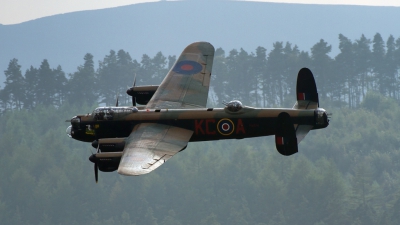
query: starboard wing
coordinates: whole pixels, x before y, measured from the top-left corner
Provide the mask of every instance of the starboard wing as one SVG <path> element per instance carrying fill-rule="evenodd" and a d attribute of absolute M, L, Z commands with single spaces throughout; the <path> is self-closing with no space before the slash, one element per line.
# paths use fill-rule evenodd
<path fill-rule="evenodd" d="M 167 109 L 190 108 L 202 108 L 206 107 L 214 55 L 215 49 L 209 42 L 197 42 L 189 45 L 184 50 L 155 93 L 146 106 L 149 109 Z"/>
<path fill-rule="evenodd" d="M 140 175 L 148 173 L 157 168 L 174 155 L 185 148 L 194 131 L 162 124 L 143 123 L 135 126 L 131 134 L 126 140 L 125 146 L 118 170 L 118 173 L 124 175 Z"/>

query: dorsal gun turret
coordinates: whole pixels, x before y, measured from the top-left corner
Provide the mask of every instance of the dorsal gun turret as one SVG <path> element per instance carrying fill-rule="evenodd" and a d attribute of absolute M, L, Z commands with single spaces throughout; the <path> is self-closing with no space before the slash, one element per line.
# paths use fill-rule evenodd
<path fill-rule="evenodd" d="M 243 104 L 238 100 L 233 100 L 227 103 L 224 104 L 226 105 L 225 110 L 226 110 L 230 112 L 234 112 L 233 113 L 240 111 L 243 107 Z"/>

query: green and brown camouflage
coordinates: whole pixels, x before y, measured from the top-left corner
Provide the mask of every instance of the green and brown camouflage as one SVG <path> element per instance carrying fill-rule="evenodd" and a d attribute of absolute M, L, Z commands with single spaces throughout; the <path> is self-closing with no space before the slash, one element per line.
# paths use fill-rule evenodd
<path fill-rule="evenodd" d="M 251 137 L 274 135 L 276 128 L 278 115 L 283 112 L 288 114 L 293 122 L 294 126 L 301 125 L 310 125 L 314 129 L 325 128 L 328 124 L 323 109 L 306 109 L 302 110 L 278 108 L 255 108 L 243 106 L 236 112 L 230 111 L 228 106 L 223 108 L 183 109 L 149 109 L 139 110 L 134 107 L 99 107 L 90 114 L 80 115 L 74 118 L 71 122 L 75 131 L 70 135 L 75 139 L 88 142 L 92 142 L 98 139 L 107 138 L 128 137 L 131 132 L 136 125 L 142 123 L 156 123 L 169 125 L 191 130 L 195 132 L 189 141 L 201 141 L 225 139 L 239 139 Z"/>
<path fill-rule="evenodd" d="M 214 55 L 215 50 L 211 44 L 204 42 L 197 42 L 186 47 L 168 74 L 164 79 L 154 95 L 146 106 L 146 108 L 153 109 L 167 109 L 190 108 L 202 108 L 206 107 Z"/>
<path fill-rule="evenodd" d="M 299 71 L 297 82 L 296 93 L 297 100 L 293 108 L 256 108 L 245 106 L 238 100 L 234 100 L 226 104 L 226 108 L 206 108 L 214 54 L 214 47 L 206 42 L 197 42 L 186 47 L 163 81 L 160 86 L 150 86 L 134 87 L 128 89 L 127 93 L 133 97 L 133 106 L 115 107 L 98 107 L 91 113 L 76 116 L 71 119 L 71 125 L 67 130 L 67 134 L 74 139 L 92 143 L 98 152 L 89 158 L 95 165 L 96 182 L 97 180 L 97 169 L 108 172 L 118 169 L 118 173 L 125 175 L 140 175 L 150 172 L 155 169 L 178 152 L 186 148 L 188 142 L 228 139 L 238 139 L 274 135 L 277 151 L 283 155 L 292 155 L 298 151 L 298 144 L 310 130 L 325 128 L 329 123 L 326 111 L 319 107 L 318 95 L 313 75 L 309 69 L 304 68 Z M 138 97 L 143 102 L 148 102 L 144 107 L 136 107 Z"/>

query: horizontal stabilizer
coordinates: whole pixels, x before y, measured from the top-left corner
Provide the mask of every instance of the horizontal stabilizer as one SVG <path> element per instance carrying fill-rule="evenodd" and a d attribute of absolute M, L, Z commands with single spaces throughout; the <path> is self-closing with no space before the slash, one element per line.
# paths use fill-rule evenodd
<path fill-rule="evenodd" d="M 283 112 L 278 115 L 276 130 L 275 139 L 277 151 L 281 154 L 287 156 L 294 154 L 298 152 L 298 146 L 295 128 L 293 123 L 289 114 L 285 112 Z"/>
<path fill-rule="evenodd" d="M 296 130 L 297 143 L 299 144 L 304 138 L 313 127 L 312 125 L 298 125 L 295 130 Z"/>

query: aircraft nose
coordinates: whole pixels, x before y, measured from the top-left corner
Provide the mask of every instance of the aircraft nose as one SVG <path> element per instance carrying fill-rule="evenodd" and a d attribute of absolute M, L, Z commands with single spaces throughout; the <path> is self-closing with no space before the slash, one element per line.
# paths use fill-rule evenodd
<path fill-rule="evenodd" d="M 68 137 L 72 138 L 72 125 L 71 125 L 67 127 L 66 132 Z"/>

